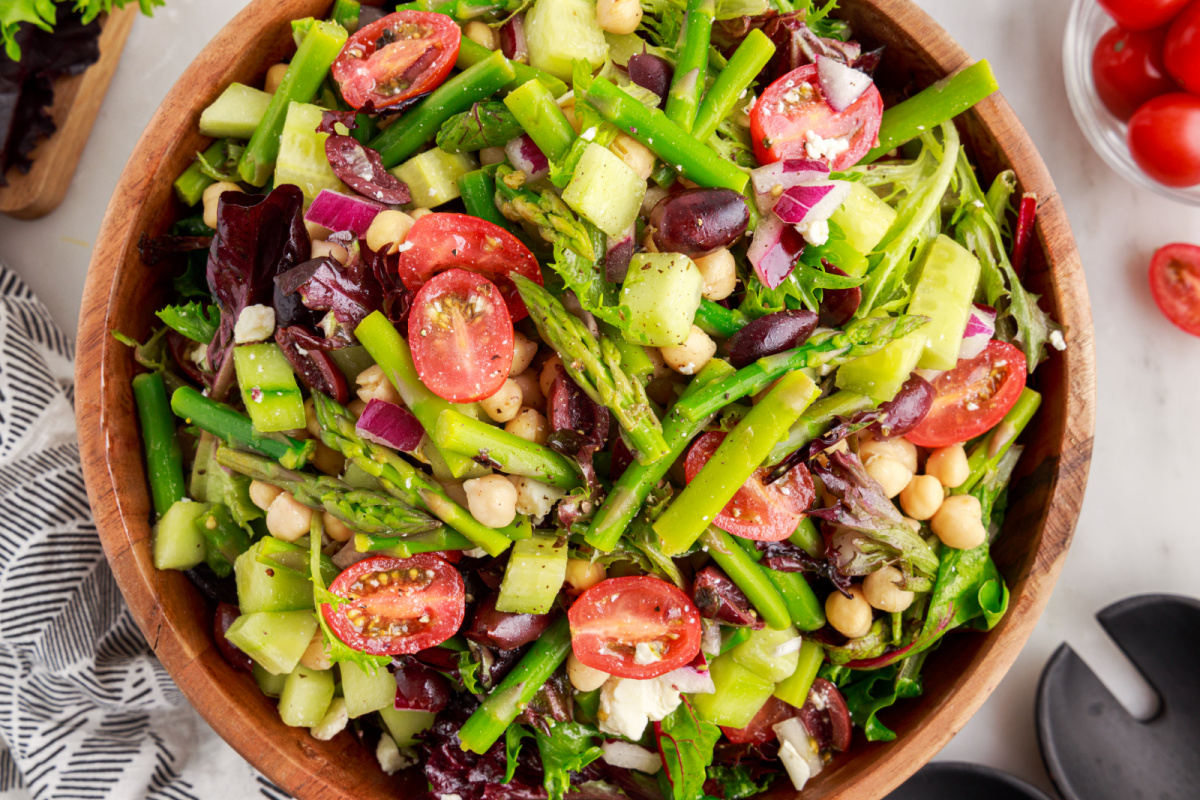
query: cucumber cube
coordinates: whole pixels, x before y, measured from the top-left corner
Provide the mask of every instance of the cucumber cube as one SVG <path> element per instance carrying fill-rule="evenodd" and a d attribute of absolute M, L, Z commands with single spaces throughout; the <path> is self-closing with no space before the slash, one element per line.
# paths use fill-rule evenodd
<path fill-rule="evenodd" d="M 291 365 L 276 344 L 239 345 L 234 351 L 234 359 L 238 382 L 244 403 L 256 430 L 263 432 L 274 432 L 305 428 L 307 424 L 304 402 Z"/>
<path fill-rule="evenodd" d="M 591 142 L 585 149 L 569 182 L 561 197 L 568 206 L 586 218 L 610 236 L 619 237 L 631 228 L 640 210 L 646 191 L 646 183 L 617 156 L 604 147 Z"/>
<path fill-rule="evenodd" d="M 697 713 L 704 719 L 718 725 L 736 728 L 745 728 L 771 696 L 775 688 L 775 684 L 762 678 L 735 662 L 731 654 L 727 652 L 711 662 L 709 669 L 716 689 L 714 693 L 690 695 L 690 700 Z"/>
<path fill-rule="evenodd" d="M 356 718 L 373 711 L 393 707 L 397 692 L 396 680 L 388 669 L 377 669 L 373 675 L 366 672 L 354 663 L 343 663 L 340 665 L 343 693 L 347 706 L 347 712 L 351 718 Z"/>
<path fill-rule="evenodd" d="M 280 717 L 285 724 L 294 727 L 313 727 L 319 724 L 324 717 L 332 702 L 334 694 L 334 680 L 332 670 L 315 671 L 303 666 L 297 666 L 287 677 L 279 702 Z"/>
<path fill-rule="evenodd" d="M 798 654 L 797 666 L 792 675 L 778 683 L 775 688 L 774 696 L 784 702 L 796 707 L 803 706 L 824 659 L 824 650 L 813 641 L 805 639 Z"/>
<path fill-rule="evenodd" d="M 264 91 L 235 82 L 229 85 L 212 105 L 203 111 L 200 118 L 199 127 L 202 135 L 214 138 L 229 138 L 241 140 L 249 140 L 266 112 L 273 96 Z"/>
<path fill-rule="evenodd" d="M 307 206 L 323 188 L 337 192 L 347 193 L 348 189 L 332 170 L 325 152 L 325 142 L 329 135 L 315 131 L 322 121 L 324 109 L 315 105 L 293 102 L 289 106 L 283 130 L 275 173 L 275 185 L 291 184 L 301 188 Z"/>
<path fill-rule="evenodd" d="M 798 660 L 798 650 L 775 656 L 775 648 L 797 638 L 799 634 L 796 628 L 790 626 L 782 630 L 763 629 L 752 632 L 748 640 L 733 649 L 731 655 L 734 661 L 765 680 L 776 683 L 787 678 L 795 672 Z"/>
<path fill-rule="evenodd" d="M 286 570 L 269 567 L 257 560 L 263 541 L 267 541 L 272 537 L 267 537 L 253 545 L 236 560 L 234 567 L 239 604 L 243 614 L 253 614 L 260 612 L 311 611 L 314 607 L 312 586 L 307 576 Z"/>
<path fill-rule="evenodd" d="M 670 346 L 684 344 L 702 298 L 703 277 L 693 261 L 685 255 L 668 253 L 640 253 L 633 256 L 621 291 L 620 302 L 629 308 L 631 315 L 630 334 L 642 344 L 653 346 Z"/>
<path fill-rule="evenodd" d="M 931 319 L 921 331 L 927 336 L 925 346 L 917 367 L 924 369 L 947 370 L 955 367 L 981 273 L 980 263 L 970 252 L 945 235 L 940 235 L 929 249 L 907 313 L 927 316 Z"/>
<path fill-rule="evenodd" d="M 382 708 L 379 713 L 387 729 L 398 747 L 412 746 L 417 743 L 416 735 L 432 727 L 436 714 L 432 712 L 415 710 L 403 710 L 392 708 Z"/>
<path fill-rule="evenodd" d="M 153 561 L 156 569 L 167 569 L 186 570 L 197 566 L 205 560 L 207 549 L 206 538 L 197 521 L 211 508 L 210 504 L 196 502 L 184 499 L 174 502 L 155 527 L 153 543 Z"/>
<path fill-rule="evenodd" d="M 287 673 L 277 675 L 270 672 L 257 663 L 252 664 L 252 674 L 262 693 L 270 697 L 278 698 L 282 692 L 287 677 Z"/>
<path fill-rule="evenodd" d="M 837 224 L 843 231 L 849 244 L 861 253 L 870 254 L 885 236 L 897 217 L 897 212 L 868 187 L 858 182 L 852 182 L 850 194 L 842 205 L 831 217 L 831 221 Z"/>
<path fill-rule="evenodd" d="M 310 643 L 317 628 L 317 621 L 312 611 L 293 611 L 289 612 L 274 612 L 244 613 L 236 619 L 226 632 L 226 638 L 260 665 L 265 671 L 274 675 L 285 675 L 293 671 Z"/>
<path fill-rule="evenodd" d="M 572 80 L 574 59 L 586 60 L 593 71 L 603 65 L 608 54 L 608 45 L 603 32 L 596 21 L 596 4 L 590 0 L 537 0 L 526 15 L 525 30 L 531 66 L 546 71 L 568 83 Z"/>
<path fill-rule="evenodd" d="M 391 170 L 391 174 L 408 185 L 414 207 L 433 208 L 461 197 L 458 181 L 461 176 L 478 168 L 478 163 L 473 153 L 448 153 L 436 147 L 415 156 Z"/>
<path fill-rule="evenodd" d="M 839 369 L 836 378 L 837 387 L 866 395 L 878 402 L 885 402 L 892 399 L 917 366 L 924 352 L 927 336 L 924 326 L 903 338 L 892 342 L 874 354 L 854 359 Z"/>
<path fill-rule="evenodd" d="M 549 611 L 564 582 L 567 563 L 567 540 L 552 536 L 534 535 L 514 543 L 496 603 L 496 610 L 508 613 L 544 614 Z"/>

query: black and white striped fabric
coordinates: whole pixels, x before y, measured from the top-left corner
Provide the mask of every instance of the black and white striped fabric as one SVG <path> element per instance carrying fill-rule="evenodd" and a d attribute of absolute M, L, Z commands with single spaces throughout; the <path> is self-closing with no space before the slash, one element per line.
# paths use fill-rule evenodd
<path fill-rule="evenodd" d="M 0 264 L 0 800 L 142 800 L 184 800 L 214 797 L 288 799 L 287 795 L 257 773 L 231 749 L 191 709 L 150 650 L 129 613 L 103 555 L 87 501 L 78 455 L 73 407 L 72 346 L 37 299 L 14 274 Z"/>

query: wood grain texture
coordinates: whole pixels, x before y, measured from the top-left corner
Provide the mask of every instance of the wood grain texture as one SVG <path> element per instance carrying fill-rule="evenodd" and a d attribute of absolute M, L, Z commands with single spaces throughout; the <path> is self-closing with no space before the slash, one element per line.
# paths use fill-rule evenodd
<path fill-rule="evenodd" d="M 109 336 L 114 328 L 139 338 L 149 331 L 165 275 L 142 264 L 135 245 L 140 234 L 161 234 L 181 211 L 170 184 L 205 142 L 195 129 L 199 114 L 231 80 L 254 84 L 290 46 L 290 19 L 327 12 L 328 0 L 255 0 L 205 49 L 167 98 L 137 146 L 106 215 L 89 272 L 79 326 L 77 408 L 85 476 L 103 545 L 134 615 L 160 659 L 198 710 L 227 741 L 275 782 L 304 800 L 351 797 L 367 800 L 404 797 L 423 789 L 422 775 L 385 777 L 370 754 L 346 733 L 325 744 L 280 723 L 274 702 L 262 696 L 251 679 L 228 668 L 212 645 L 210 608 L 182 574 L 154 571 L 150 557 L 150 505 L 129 382 L 134 367 L 130 352 Z M 871 745 L 857 735 L 852 752 L 835 760 L 804 792 L 804 800 L 878 800 L 926 762 L 965 724 L 1005 674 L 1029 635 L 1053 588 L 1071 539 L 1086 484 L 1094 422 L 1094 362 L 1090 310 L 1079 257 L 1061 203 L 1047 169 L 1005 100 L 996 96 L 962 118 L 960 126 L 984 177 L 1013 167 L 1024 191 L 1036 192 L 1042 201 L 1027 282 L 1065 327 L 1070 347 L 1039 369 L 1035 383 L 1046 399 L 1026 438 L 1028 446 L 1014 484 L 1011 507 L 995 556 L 1014 594 L 1009 615 L 990 635 L 958 634 L 948 638 L 926 667 L 924 697 L 892 708 L 886 720 L 900 734 L 897 742 Z M 922 87 L 970 63 L 967 55 L 929 17 L 906 0 L 847 0 L 842 11 L 862 39 L 888 46 L 882 75 Z M 782 780 L 771 795 L 795 797 Z"/>
<path fill-rule="evenodd" d="M 119 60 L 138 10 L 136 6 L 127 6 L 101 18 L 100 55 L 99 60 L 79 75 L 60 78 L 56 83 L 51 115 L 57 126 L 56 132 L 40 144 L 32 154 L 33 166 L 26 175 L 13 167 L 7 175 L 9 186 L 0 188 L 0 213 L 23 219 L 32 219 L 46 215 L 59 206 L 68 190 Z"/>

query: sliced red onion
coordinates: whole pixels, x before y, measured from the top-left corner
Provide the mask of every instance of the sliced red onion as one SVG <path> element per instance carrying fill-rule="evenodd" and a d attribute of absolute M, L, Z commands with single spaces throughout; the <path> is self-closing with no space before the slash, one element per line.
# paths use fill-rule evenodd
<path fill-rule="evenodd" d="M 748 253 L 748 257 L 759 279 L 770 288 L 777 288 L 791 273 L 805 246 L 804 239 L 794 226 L 785 223 L 772 213 L 763 217 L 756 229 Z"/>
<path fill-rule="evenodd" d="M 515 169 L 524 172 L 528 180 L 535 180 L 547 175 L 549 168 L 548 159 L 528 135 L 525 134 L 508 142 L 505 147 L 505 153 Z"/>
<path fill-rule="evenodd" d="M 358 237 L 364 237 L 373 219 L 385 206 L 367 198 L 351 196 L 323 188 L 314 200 L 304 217 L 306 221 L 320 225 L 333 231 L 351 231 Z"/>
<path fill-rule="evenodd" d="M 605 741 L 601 746 L 603 751 L 603 758 L 609 765 L 620 768 L 631 769 L 650 774 L 656 774 L 662 767 L 662 761 L 659 753 L 651 751 L 638 745 L 619 740 Z"/>
<path fill-rule="evenodd" d="M 807 225 L 814 222 L 828 220 L 831 216 L 845 201 L 851 190 L 851 183 L 843 181 L 822 181 L 815 183 L 794 186 L 784 191 L 774 206 L 774 212 L 783 222 L 794 225 Z"/>
<path fill-rule="evenodd" d="M 605 267 L 607 280 L 614 283 L 623 283 L 635 248 L 634 238 L 636 230 L 635 225 L 631 224 L 628 230 L 619 237 L 607 237 Z"/>
<path fill-rule="evenodd" d="M 529 57 L 527 42 L 524 29 L 525 17 L 524 12 L 514 16 L 499 29 L 500 47 L 505 57 L 522 63 L 528 63 Z"/>
<path fill-rule="evenodd" d="M 358 434 L 369 441 L 389 447 L 399 451 L 410 452 L 416 449 L 424 434 L 424 430 L 417 418 L 408 410 L 398 405 L 377 399 L 372 399 L 368 404 L 359 418 L 356 427 Z"/>
<path fill-rule="evenodd" d="M 822 94 L 829 105 L 836 113 L 844 111 L 860 98 L 873 83 L 872 77 L 834 58 L 818 57 L 816 62 L 818 69 L 818 81 Z"/>
<path fill-rule="evenodd" d="M 774 657 L 781 658 L 786 655 L 800 651 L 803 640 L 801 636 L 796 636 L 781 643 L 774 648 L 773 653 Z"/>
<path fill-rule="evenodd" d="M 754 169 L 750 173 L 756 196 L 756 202 L 761 213 L 765 215 L 771 210 L 783 192 L 791 187 L 829 179 L 830 167 L 824 162 L 814 160 L 786 159 Z"/>
<path fill-rule="evenodd" d="M 990 307 L 976 304 L 971 309 L 958 356 L 959 359 L 973 359 L 983 352 L 995 333 L 996 311 Z"/>

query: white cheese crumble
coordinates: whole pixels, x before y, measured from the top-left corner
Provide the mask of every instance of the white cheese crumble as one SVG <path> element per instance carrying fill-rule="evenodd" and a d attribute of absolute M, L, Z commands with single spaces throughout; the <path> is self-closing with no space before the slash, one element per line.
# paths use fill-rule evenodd
<path fill-rule="evenodd" d="M 662 761 L 659 754 L 641 746 L 618 740 L 602 743 L 603 757 L 606 762 L 615 767 L 637 770 L 649 774 L 656 774 L 662 768 Z"/>
<path fill-rule="evenodd" d="M 383 733 L 376 748 L 376 757 L 381 769 L 387 774 L 391 775 L 416 763 L 411 750 L 407 748 L 401 750 L 389 734 Z"/>
<path fill-rule="evenodd" d="M 346 702 L 343 698 L 335 698 L 324 716 L 317 725 L 310 728 L 310 734 L 316 739 L 323 741 L 328 741 L 346 728 L 349 720 Z"/>
<path fill-rule="evenodd" d="M 615 678 L 609 678 L 601 689 L 599 713 L 599 727 L 601 731 L 636 741 L 640 739 L 650 721 L 660 721 L 677 709 L 681 702 L 681 693 L 658 679 L 643 680 Z"/>
<path fill-rule="evenodd" d="M 1061 351 L 1066 349 L 1067 344 L 1061 331 L 1057 330 L 1051 330 L 1049 337 L 1049 342 L 1056 350 Z"/>
<path fill-rule="evenodd" d="M 508 475 L 507 477 L 517 491 L 516 513 L 532 516 L 535 524 L 540 524 L 545 517 L 549 515 L 555 504 L 565 496 L 566 492 L 558 487 L 552 486 L 524 476 Z"/>
<path fill-rule="evenodd" d="M 828 220 L 813 220 L 809 222 L 801 224 L 795 226 L 796 230 L 802 235 L 809 244 L 816 246 L 821 246 L 827 243 L 830 235 L 830 230 Z"/>
<path fill-rule="evenodd" d="M 243 309 L 239 316 L 234 329 L 234 339 L 236 344 L 244 344 L 263 341 L 270 338 L 273 334 L 275 329 L 275 312 L 272 307 L 264 305 L 251 305 Z"/>
<path fill-rule="evenodd" d="M 822 137 L 814 131 L 809 130 L 805 135 L 805 150 L 810 159 L 823 159 L 827 161 L 832 161 L 838 156 L 848 151 L 850 147 L 849 137 L 845 136 L 828 139 Z"/>

